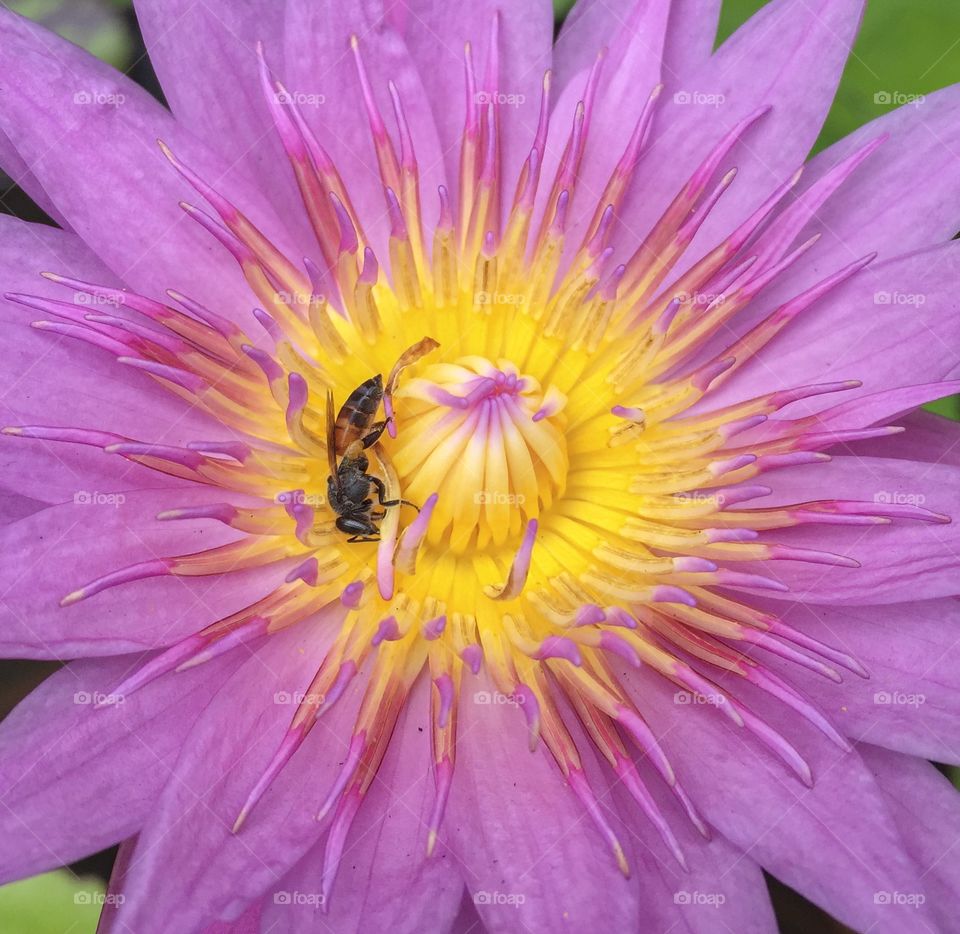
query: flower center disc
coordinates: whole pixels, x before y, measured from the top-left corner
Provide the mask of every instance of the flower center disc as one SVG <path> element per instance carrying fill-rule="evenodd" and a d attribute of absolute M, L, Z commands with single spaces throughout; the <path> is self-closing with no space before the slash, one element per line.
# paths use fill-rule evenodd
<path fill-rule="evenodd" d="M 509 360 L 491 361 L 476 355 L 425 367 L 421 375 L 405 381 L 396 395 L 397 439 L 386 446 L 400 479 L 404 498 L 420 505 L 434 492 L 439 496 L 430 524 L 427 542 L 458 553 L 518 541 L 528 521 L 537 518 L 565 488 L 568 460 L 561 403 L 534 378 L 521 373 Z"/>

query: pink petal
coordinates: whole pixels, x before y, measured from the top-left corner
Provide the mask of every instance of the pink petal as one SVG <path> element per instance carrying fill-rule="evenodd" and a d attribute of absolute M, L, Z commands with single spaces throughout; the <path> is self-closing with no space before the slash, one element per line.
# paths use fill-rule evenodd
<path fill-rule="evenodd" d="M 182 0 L 137 0 L 136 9 L 146 48 L 173 114 L 180 123 L 217 150 L 222 158 L 238 164 L 284 219 L 288 231 L 295 234 L 298 248 L 292 259 L 314 251 L 315 245 L 291 172 L 285 168 L 286 157 L 276 134 L 258 82 L 257 42 L 263 42 L 267 53 L 282 61 L 283 37 L 283 17 L 277 3 L 266 0 L 233 4 L 230 0 L 204 0 L 203 4 Z M 230 75 L 229 93 L 224 93 L 224 75 Z"/>
<path fill-rule="evenodd" d="M 349 740 L 349 727 L 363 686 L 350 688 L 347 695 L 315 728 L 236 835 L 230 830 L 249 792 L 276 751 L 296 708 L 276 699 L 306 690 L 340 624 L 338 619 L 322 613 L 303 624 L 272 636 L 235 672 L 201 714 L 183 746 L 181 758 L 141 832 L 124 888 L 125 900 L 118 913 L 119 929 L 147 933 L 202 929 L 217 920 L 234 920 L 298 862 L 323 832 L 314 816 L 335 775 Z"/>
<path fill-rule="evenodd" d="M 28 326 L 44 314 L 0 298 L 0 321 L 4 326 L 6 360 L 0 371 L 0 420 L 3 426 L 40 425 L 99 429 L 148 441 L 178 445 L 196 439 L 227 439 L 223 427 L 160 387 L 151 377 L 116 363 L 106 352 Z M 112 491 L 155 486 L 174 487 L 181 482 L 87 446 L 0 436 L 0 455 L 7 466 L 3 483 L 16 483 L 16 492 L 47 502 L 69 501 L 78 490 Z M 69 302 L 72 293 L 38 275 L 49 270 L 110 285 L 116 279 L 75 235 L 0 215 L 0 277 L 4 291 L 33 294 Z"/>
<path fill-rule="evenodd" d="M 84 51 L 4 9 L 0 18 L 0 81 L 5 89 L 0 116 L 0 129 L 9 136 L 69 225 L 128 286 L 156 298 L 172 287 L 224 314 L 247 318 L 254 299 L 238 273 L 234 260 L 178 206 L 180 200 L 196 201 L 197 195 L 169 164 L 155 142 L 161 137 L 185 163 L 213 182 L 286 250 L 283 224 L 241 171 L 221 162 L 145 91 Z"/>
<path fill-rule="evenodd" d="M 734 151 L 729 163 L 739 169 L 736 181 L 699 232 L 697 242 L 705 247 L 715 243 L 753 210 L 804 161 L 823 124 L 860 21 L 863 0 L 818 0 L 814 3 L 777 0 L 766 5 L 720 47 L 716 53 L 698 69 L 684 76 L 684 87 L 676 90 L 664 110 L 658 131 L 624 208 L 625 228 L 632 237 L 646 233 L 704 156 L 733 126 L 760 107 L 772 107 Z"/>
<path fill-rule="evenodd" d="M 134 491 L 51 506 L 0 530 L 0 587 L 6 596 L 0 611 L 0 645 L 9 657 L 56 658 L 125 653 L 164 646 L 193 633 L 224 616 L 245 607 L 281 584 L 290 563 L 212 577 L 160 577 L 118 586 L 63 608 L 60 599 L 99 577 L 138 562 L 202 550 L 240 538 L 236 531 L 211 520 L 158 521 L 155 516 L 166 509 L 211 503 L 211 491 L 195 488 L 181 491 Z"/>
<path fill-rule="evenodd" d="M 843 753 L 792 714 L 767 703 L 757 708 L 762 717 L 796 743 L 813 768 L 815 785 L 808 789 L 715 710 L 686 707 L 679 711 L 673 701 L 673 688 L 643 671 L 634 674 L 636 691 L 666 751 L 711 826 L 776 877 L 828 911 L 835 918 L 855 929 L 915 930 L 930 926 L 929 906 L 883 905 L 874 898 L 879 891 L 924 893 L 923 883 L 913 861 L 904 853 L 900 833 L 871 774 L 856 752 Z"/>
<path fill-rule="evenodd" d="M 444 183 L 443 154 L 424 84 L 404 40 L 375 2 L 343 4 L 334 0 L 288 0 L 285 5 L 285 57 L 281 57 L 289 91 L 296 95 L 312 95 L 323 103 L 302 108 L 303 116 L 333 160 L 344 179 L 366 231 L 379 255 L 389 226 L 383 192 L 350 40 L 356 34 L 375 97 L 385 121 L 393 127 L 393 112 L 387 85 L 392 80 L 398 88 L 413 139 L 421 173 L 420 186 L 428 217 L 433 217 L 438 186 Z M 451 96 L 448 87 L 444 99 Z"/>
<path fill-rule="evenodd" d="M 139 660 L 130 657 L 72 662 L 42 683 L 4 721 L 0 729 L 0 787 L 4 805 L 0 812 L 0 877 L 5 881 L 52 869 L 97 851 L 135 833 L 146 819 L 174 766 L 195 718 L 242 657 L 237 655 L 218 659 L 205 668 L 162 678 L 120 703 L 98 710 L 93 704 L 108 694 Z"/>
<path fill-rule="evenodd" d="M 291 894 L 316 892 L 323 871 L 325 840 L 317 844 L 265 899 L 264 927 L 285 931 L 331 929 L 341 933 L 392 930 L 447 931 L 458 911 L 464 887 L 458 868 L 445 848 L 440 846 L 433 857 L 426 857 L 427 833 L 435 794 L 429 731 L 423 727 L 429 708 L 429 681 L 422 677 L 411 693 L 379 771 L 351 827 L 333 889 L 324 910 L 315 900 L 294 898 Z"/>
<path fill-rule="evenodd" d="M 474 692 L 496 693 L 483 677 L 465 683 L 459 730 L 466 741 L 459 744 L 457 769 L 444 828 L 446 839 L 464 869 L 465 880 L 485 925 L 494 930 L 529 930 L 579 929 L 587 924 L 613 930 L 631 930 L 639 910 L 635 886 L 620 875 L 609 849 L 570 789 L 566 788 L 543 746 L 530 753 L 524 713 L 515 706 L 478 703 Z"/>
<path fill-rule="evenodd" d="M 788 624 L 855 657 L 869 671 L 869 679 L 848 675 L 838 684 L 796 668 L 768 660 L 801 690 L 815 698 L 837 728 L 850 738 L 927 759 L 960 764 L 960 721 L 955 702 L 960 686 L 960 648 L 955 637 L 960 623 L 960 603 L 954 597 L 877 606 L 815 606 L 799 604 L 786 607 L 774 601 L 762 601 L 762 606 Z"/>
<path fill-rule="evenodd" d="M 784 600 L 831 604 L 885 604 L 945 596 L 960 592 L 960 581 L 956 573 L 956 555 L 960 548 L 960 475 L 955 467 L 933 464 L 917 465 L 909 461 L 836 455 L 832 462 L 767 473 L 765 482 L 774 492 L 764 499 L 764 507 L 832 498 L 916 506 L 956 519 L 950 523 L 898 519 L 890 524 L 864 527 L 810 526 L 783 530 L 761 536 L 785 545 L 812 548 L 851 558 L 861 563 L 860 568 L 828 567 L 789 560 L 765 562 L 762 570 L 788 585 L 790 592 L 782 594 Z M 749 570 L 747 563 L 738 567 Z"/>

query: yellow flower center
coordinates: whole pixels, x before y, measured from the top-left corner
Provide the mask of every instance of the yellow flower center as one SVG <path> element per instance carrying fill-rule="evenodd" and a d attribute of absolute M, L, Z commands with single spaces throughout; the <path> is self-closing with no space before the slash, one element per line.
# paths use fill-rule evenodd
<path fill-rule="evenodd" d="M 428 542 L 459 554 L 518 541 L 529 520 L 537 518 L 565 488 L 568 459 L 559 398 L 552 406 L 539 382 L 506 360 L 494 362 L 482 357 L 462 357 L 455 362 L 434 364 L 404 384 L 397 394 L 398 439 L 388 448 L 400 479 L 404 497 L 421 504 L 434 492 L 439 497 L 430 524 Z"/>

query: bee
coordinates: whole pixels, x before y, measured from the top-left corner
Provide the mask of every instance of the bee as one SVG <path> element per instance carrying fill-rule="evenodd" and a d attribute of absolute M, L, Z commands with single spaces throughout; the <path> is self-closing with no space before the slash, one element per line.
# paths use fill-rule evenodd
<path fill-rule="evenodd" d="M 342 455 L 356 442 L 360 441 L 364 450 L 378 441 L 383 432 L 387 427 L 389 419 L 373 422 L 384 395 L 384 387 L 382 375 L 378 374 L 364 382 L 351 393 L 338 412 L 334 427 L 335 454 Z"/>
<path fill-rule="evenodd" d="M 419 508 L 403 499 L 386 500 L 387 492 L 384 481 L 369 473 L 369 460 L 365 451 L 377 442 L 392 420 L 392 416 L 375 421 L 380 405 L 386 394 L 392 394 L 400 371 L 439 346 L 432 338 L 424 338 L 402 354 L 394 367 L 385 387 L 381 373 L 365 381 L 353 391 L 334 417 L 335 405 L 332 392 L 328 390 L 326 402 L 326 442 L 329 473 L 327 481 L 328 502 L 337 516 L 336 528 L 349 536 L 349 543 L 378 541 L 380 532 L 378 523 L 386 516 L 386 509 L 404 504 Z M 378 509 L 374 508 L 371 489 L 375 489 Z"/>

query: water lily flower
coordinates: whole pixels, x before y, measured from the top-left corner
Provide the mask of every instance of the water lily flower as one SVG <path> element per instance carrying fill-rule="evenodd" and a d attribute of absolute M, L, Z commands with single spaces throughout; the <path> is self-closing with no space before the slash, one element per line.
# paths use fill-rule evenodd
<path fill-rule="evenodd" d="M 717 0 L 580 0 L 555 43 L 547 0 L 339 3 L 332 0 L 140 0 L 137 13 L 170 110 L 125 77 L 23 18 L 0 14 L 0 161 L 60 227 L 0 218 L 4 331 L 0 649 L 9 657 L 67 661 L 0 725 L 0 857 L 5 880 L 44 871 L 122 841 L 102 920 L 105 931 L 774 931 L 765 870 L 859 931 L 955 930 L 960 802 L 930 760 L 960 764 L 958 513 L 960 427 L 915 409 L 957 390 L 960 301 L 960 86 L 906 104 L 807 162 L 858 26 L 863 0 L 773 0 L 714 52 Z"/>

